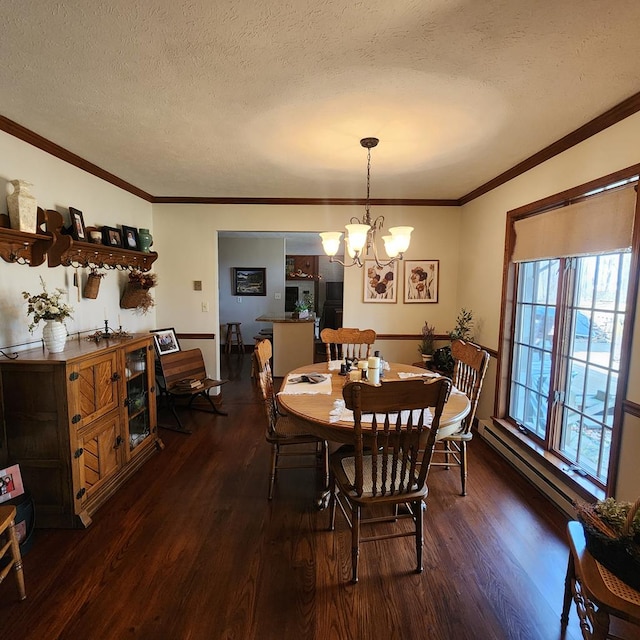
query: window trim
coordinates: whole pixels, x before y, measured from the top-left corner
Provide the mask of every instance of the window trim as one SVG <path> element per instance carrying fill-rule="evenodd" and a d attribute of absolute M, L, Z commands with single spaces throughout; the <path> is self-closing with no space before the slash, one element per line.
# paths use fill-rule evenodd
<path fill-rule="evenodd" d="M 508 418 L 508 409 L 515 315 L 515 302 L 517 290 L 517 264 L 511 261 L 515 240 L 514 223 L 518 220 L 541 214 L 549 210 L 583 198 L 592 192 L 640 174 L 640 163 L 507 212 L 506 221 L 502 297 L 500 320 L 499 351 L 496 382 L 494 420 L 499 424 L 517 429 L 516 425 Z M 631 253 L 630 276 L 626 302 L 628 318 L 622 339 L 622 349 L 615 411 L 606 492 L 607 497 L 615 495 L 620 455 L 621 432 L 629 373 L 634 322 L 638 295 L 638 270 L 640 263 L 640 199 L 636 197 Z M 531 438 L 533 454 L 541 444 Z"/>

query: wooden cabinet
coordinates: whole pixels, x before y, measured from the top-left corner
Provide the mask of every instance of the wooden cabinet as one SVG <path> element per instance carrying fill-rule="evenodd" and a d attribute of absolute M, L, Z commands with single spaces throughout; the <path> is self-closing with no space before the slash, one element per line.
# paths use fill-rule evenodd
<path fill-rule="evenodd" d="M 310 255 L 287 255 L 285 264 L 286 268 L 286 279 L 291 280 L 308 280 L 317 279 L 319 271 L 318 264 L 318 256 Z"/>
<path fill-rule="evenodd" d="M 157 433 L 153 346 L 151 336 L 139 336 L 129 340 L 107 340 L 97 344 L 85 340 L 69 342 L 61 354 L 47 354 L 41 348 L 22 352 L 17 359 L 0 362 L 0 380 L 2 393 L 4 437 L 0 451 L 4 463 L 20 463 L 24 484 L 35 500 L 38 527 L 68 527 L 89 526 L 92 514 L 157 450 L 163 447 Z"/>

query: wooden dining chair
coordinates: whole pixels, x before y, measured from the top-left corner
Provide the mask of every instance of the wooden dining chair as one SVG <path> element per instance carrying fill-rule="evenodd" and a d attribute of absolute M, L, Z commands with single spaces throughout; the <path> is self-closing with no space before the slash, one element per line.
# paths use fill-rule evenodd
<path fill-rule="evenodd" d="M 326 441 L 307 432 L 303 421 L 287 415 L 280 409 L 274 389 L 271 367 L 272 343 L 266 338 L 255 345 L 254 352 L 257 364 L 259 381 L 263 397 L 267 421 L 265 436 L 267 441 L 271 446 L 271 460 L 268 499 L 272 499 L 276 477 L 279 470 L 301 468 L 321 468 L 323 486 L 326 487 L 326 480 L 328 473 L 328 447 Z M 314 463 L 281 463 L 281 458 L 299 457 L 313 455 Z M 304 451 L 300 445 L 315 445 L 312 451 Z"/>
<path fill-rule="evenodd" d="M 16 507 L 12 505 L 0 505 L 0 584 L 13 568 L 17 588 L 20 600 L 24 600 L 26 595 L 22 559 L 17 535 L 15 527 Z"/>
<path fill-rule="evenodd" d="M 368 358 L 371 351 L 371 345 L 373 345 L 376 339 L 376 332 L 371 329 L 362 330 L 355 328 L 342 328 L 336 329 L 326 328 L 321 331 L 320 336 L 322 341 L 326 346 L 326 352 L 327 362 L 334 360 L 342 360 L 346 357 L 353 359 L 354 357 L 359 360 Z"/>
<path fill-rule="evenodd" d="M 417 560 L 416 572 L 422 572 L 423 526 L 423 512 L 428 491 L 426 482 L 429 466 L 442 412 L 452 384 L 448 378 L 439 378 L 434 380 L 412 379 L 388 382 L 375 386 L 357 382 L 348 383 L 342 391 L 346 407 L 352 410 L 354 418 L 353 447 L 339 449 L 329 458 L 330 498 L 330 530 L 334 530 L 336 505 L 340 508 L 351 530 L 352 582 L 358 582 L 359 547 L 361 542 L 397 537 L 414 536 Z M 361 537 L 361 524 L 384 523 L 398 527 L 395 532 Z M 362 519 L 362 508 L 384 508 L 394 506 L 393 515 L 373 515 Z M 407 518 L 413 519 L 413 529 L 400 528 L 397 522 Z M 368 414 L 372 424 L 363 427 L 364 414 Z M 406 504 L 407 512 L 402 514 L 397 507 Z"/>
<path fill-rule="evenodd" d="M 453 385 L 459 390 L 466 394 L 470 402 L 470 411 L 461 423 L 460 429 L 453 434 L 440 439 L 434 451 L 436 458 L 432 462 L 432 466 L 443 466 L 449 469 L 453 465 L 459 466 L 461 477 L 461 496 L 467 495 L 467 477 L 468 473 L 467 450 L 467 443 L 473 438 L 472 427 L 479 398 L 490 357 L 488 352 L 473 344 L 460 340 L 454 340 L 451 347 L 452 355 L 454 360 Z"/>

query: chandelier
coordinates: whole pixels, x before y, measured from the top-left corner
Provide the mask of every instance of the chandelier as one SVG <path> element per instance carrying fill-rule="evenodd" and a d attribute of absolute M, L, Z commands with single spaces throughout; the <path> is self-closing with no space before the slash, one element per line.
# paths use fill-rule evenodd
<path fill-rule="evenodd" d="M 339 249 L 342 232 L 324 232 L 319 234 L 322 239 L 324 251 L 330 258 L 330 262 L 336 262 L 346 267 L 357 266 L 362 268 L 367 255 L 371 255 L 378 268 L 388 266 L 401 259 L 408 248 L 413 227 L 404 226 L 389 228 L 389 235 L 383 236 L 384 247 L 388 260 L 381 260 L 376 244 L 376 232 L 383 230 L 384 216 L 378 216 L 372 221 L 370 211 L 370 181 L 371 149 L 379 144 L 379 139 L 372 137 L 360 139 L 361 146 L 367 149 L 367 188 L 364 218 L 361 220 L 354 216 L 350 220 L 350 224 L 345 225 L 346 230 L 345 241 L 345 254 L 351 258 L 350 264 L 334 258 Z"/>

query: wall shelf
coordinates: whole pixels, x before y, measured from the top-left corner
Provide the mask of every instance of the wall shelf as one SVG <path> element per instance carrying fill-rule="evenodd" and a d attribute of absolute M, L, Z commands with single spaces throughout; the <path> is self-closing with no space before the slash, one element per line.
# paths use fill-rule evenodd
<path fill-rule="evenodd" d="M 0 257 L 7 262 L 11 263 L 26 264 L 30 266 L 38 266 L 44 263 L 48 251 L 55 240 L 51 233 L 41 231 L 37 233 L 32 233 L 11 229 L 8 214 L 0 214 Z M 37 228 L 41 229 L 45 219 L 44 211 L 38 207 Z"/>
<path fill-rule="evenodd" d="M 48 253 L 48 267 L 60 266 L 87 267 L 93 266 L 101 268 L 136 269 L 147 272 L 158 257 L 157 252 L 146 253 L 123 248 L 75 240 L 69 235 L 64 232 L 64 222 L 60 213 L 54 210 L 49 210 L 45 212 L 48 230 L 53 233 L 55 240 Z M 87 227 L 87 231 L 93 228 Z"/>

